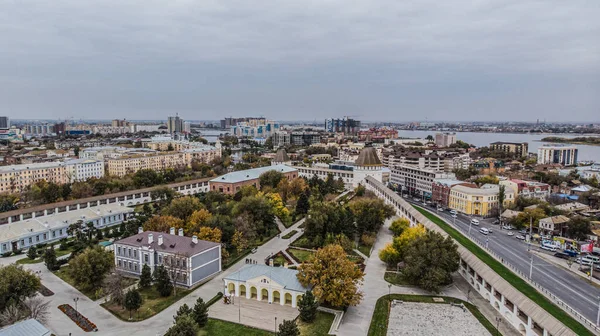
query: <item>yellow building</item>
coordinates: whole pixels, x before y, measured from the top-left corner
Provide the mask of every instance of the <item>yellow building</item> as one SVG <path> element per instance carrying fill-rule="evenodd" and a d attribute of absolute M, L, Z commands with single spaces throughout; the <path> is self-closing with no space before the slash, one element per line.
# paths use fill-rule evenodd
<path fill-rule="evenodd" d="M 459 212 L 469 215 L 487 216 L 492 215 L 492 211 L 498 208 L 498 195 L 499 187 L 496 185 L 486 185 L 481 188 L 475 188 L 462 185 L 456 185 L 451 188 L 449 198 L 449 207 Z"/>
<path fill-rule="evenodd" d="M 128 174 L 136 172 L 141 169 L 163 170 L 168 168 L 187 167 L 190 165 L 189 155 L 183 152 L 171 152 L 171 153 L 143 155 L 123 156 L 119 158 L 111 159 L 107 160 L 108 174 L 112 176 L 117 176 L 121 177 Z"/>

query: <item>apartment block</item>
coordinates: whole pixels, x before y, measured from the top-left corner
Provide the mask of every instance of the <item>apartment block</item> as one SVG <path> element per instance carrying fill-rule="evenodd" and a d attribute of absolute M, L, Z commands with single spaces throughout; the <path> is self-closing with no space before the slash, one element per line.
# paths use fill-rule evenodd
<path fill-rule="evenodd" d="M 493 215 L 498 209 L 498 199 L 499 189 L 498 185 L 484 185 L 482 188 L 472 187 L 464 185 L 456 185 L 451 188 L 449 198 L 449 207 L 457 211 L 468 215 L 487 216 Z"/>
<path fill-rule="evenodd" d="M 513 142 L 492 142 L 489 147 L 491 151 L 498 151 L 506 153 L 510 153 L 515 154 L 519 157 L 524 157 L 528 155 L 528 143 L 526 142 L 519 143 Z"/>
<path fill-rule="evenodd" d="M 126 155 L 119 158 L 111 159 L 107 160 L 108 174 L 112 176 L 117 176 L 121 177 L 125 175 L 134 173 L 142 169 L 149 169 L 158 171 L 163 170 L 168 168 L 187 167 L 190 165 L 190 160 L 188 155 L 183 152 L 172 152 L 170 153 L 149 154 L 147 155 L 143 154 L 130 156 Z"/>
<path fill-rule="evenodd" d="M 567 166 L 577 164 L 578 149 L 574 146 L 556 145 L 545 145 L 538 148 L 537 164 L 559 164 Z"/>
<path fill-rule="evenodd" d="M 433 182 L 437 179 L 454 179 L 455 175 L 452 173 L 447 173 L 442 171 L 417 167 L 408 165 L 396 165 L 391 170 L 391 183 L 401 190 L 402 192 L 411 194 L 426 198 L 431 198 L 433 190 Z"/>

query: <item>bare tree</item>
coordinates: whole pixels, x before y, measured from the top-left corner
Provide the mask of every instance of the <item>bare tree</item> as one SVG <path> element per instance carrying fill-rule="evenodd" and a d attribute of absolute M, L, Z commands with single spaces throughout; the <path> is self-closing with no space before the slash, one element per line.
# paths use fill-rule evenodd
<path fill-rule="evenodd" d="M 187 279 L 187 276 L 191 276 L 187 272 L 187 266 L 188 260 L 190 255 L 179 252 L 175 253 L 168 256 L 169 257 L 165 257 L 163 264 L 169 275 L 170 280 L 173 285 L 173 294 L 176 295 L 177 285 L 178 281 L 183 281 Z"/>
<path fill-rule="evenodd" d="M 123 276 L 118 273 L 111 273 L 104 281 L 104 285 L 103 287 L 105 292 L 110 299 L 110 300 L 114 302 L 122 305 L 124 301 L 125 295 L 123 288 Z"/>
<path fill-rule="evenodd" d="M 22 319 L 24 314 L 23 313 L 16 304 L 13 304 L 5 308 L 5 310 L 0 313 L 0 325 L 4 325 L 2 326 L 13 324 Z"/>
<path fill-rule="evenodd" d="M 24 301 L 24 305 L 28 308 L 29 312 L 29 317 L 37 320 L 44 325 L 47 321 L 50 313 L 49 309 L 50 301 L 45 302 L 41 297 L 37 296 L 38 297 L 33 297 L 28 299 Z"/>

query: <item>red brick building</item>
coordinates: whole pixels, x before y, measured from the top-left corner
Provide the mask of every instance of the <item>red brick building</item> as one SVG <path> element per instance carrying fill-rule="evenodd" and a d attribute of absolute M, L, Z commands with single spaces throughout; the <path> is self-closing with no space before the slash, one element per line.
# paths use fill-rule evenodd
<path fill-rule="evenodd" d="M 431 201 L 442 207 L 447 208 L 449 203 L 449 197 L 451 188 L 456 185 L 463 185 L 471 187 L 477 187 L 477 185 L 458 180 L 450 179 L 435 179 L 432 185 L 432 196 Z"/>

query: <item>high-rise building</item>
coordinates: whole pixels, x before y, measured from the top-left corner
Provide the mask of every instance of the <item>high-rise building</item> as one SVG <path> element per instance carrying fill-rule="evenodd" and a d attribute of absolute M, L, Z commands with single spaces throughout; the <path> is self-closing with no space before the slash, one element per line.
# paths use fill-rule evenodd
<path fill-rule="evenodd" d="M 231 133 L 236 136 L 240 137 L 244 137 L 259 138 L 265 139 L 269 137 L 280 129 L 280 126 L 278 122 L 272 120 L 268 120 L 264 118 L 246 118 L 246 121 L 237 122 L 237 124 L 231 127 Z"/>
<path fill-rule="evenodd" d="M 189 133 L 187 134 L 191 133 L 191 122 L 187 121 L 185 121 L 184 123 L 183 132 L 185 133 Z"/>
<path fill-rule="evenodd" d="M 537 164 L 552 164 L 573 165 L 577 165 L 577 160 L 578 150 L 575 146 L 555 145 L 545 145 L 538 148 L 538 153 Z"/>
<path fill-rule="evenodd" d="M 178 115 L 174 116 L 169 116 L 168 119 L 167 125 L 169 133 L 173 134 L 174 133 L 182 133 L 184 130 L 184 121 Z"/>
<path fill-rule="evenodd" d="M 456 134 L 454 133 L 437 133 L 435 136 L 435 145 L 439 147 L 448 147 L 453 144 L 456 143 Z"/>
<path fill-rule="evenodd" d="M 355 135 L 359 132 L 361 123 L 360 121 L 346 117 L 342 119 L 325 119 L 325 131 L 332 133 L 342 133 L 350 135 Z"/>
<path fill-rule="evenodd" d="M 498 151 L 506 153 L 513 153 L 520 157 L 524 157 L 528 155 L 528 143 L 526 142 L 519 143 L 511 142 L 494 142 L 489 145 L 490 150 L 494 151 Z"/>
<path fill-rule="evenodd" d="M 129 126 L 129 121 L 128 123 L 125 119 L 121 120 L 119 119 L 116 119 L 112 120 L 112 127 L 125 127 Z"/>
<path fill-rule="evenodd" d="M 5 116 L 0 116 L 0 129 L 4 129 L 5 130 L 10 128 L 10 121 L 9 117 Z"/>

